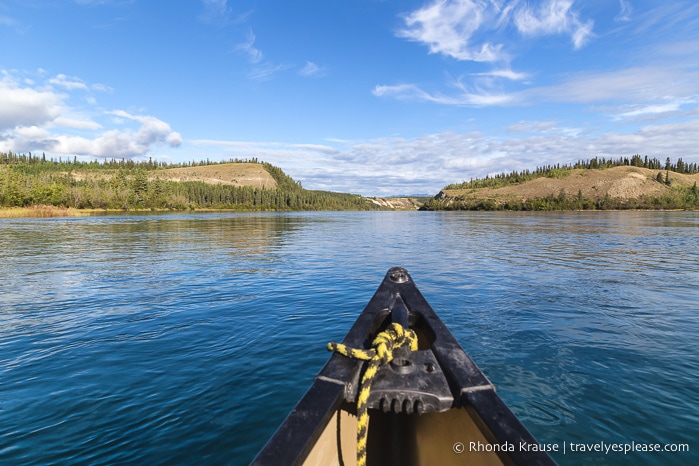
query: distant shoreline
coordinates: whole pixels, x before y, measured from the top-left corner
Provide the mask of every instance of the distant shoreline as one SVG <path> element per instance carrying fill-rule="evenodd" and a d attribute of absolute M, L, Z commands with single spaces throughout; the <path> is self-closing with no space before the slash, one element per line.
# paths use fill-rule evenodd
<path fill-rule="evenodd" d="M 22 207 L 0 207 L 0 219 L 31 218 L 65 218 L 98 216 L 114 214 L 119 215 L 127 214 L 170 213 L 180 213 L 184 212 L 191 213 L 222 212 L 249 213 L 272 212 L 276 211 L 228 209 L 213 209 L 209 208 L 176 210 L 170 209 L 133 209 L 125 210 L 103 209 L 80 209 L 41 205 Z M 678 209 L 603 209 L 583 210 L 570 209 L 554 211 L 559 212 L 627 212 L 631 211 L 640 212 L 680 212 L 685 211 L 694 212 L 698 210 Z M 479 210 L 484 213 L 491 212 L 553 212 L 544 210 L 536 211 L 502 210 Z M 392 212 L 415 212 L 418 210 L 397 209 Z M 295 211 L 297 212 L 313 212 L 309 211 Z M 446 210 L 455 212 L 458 210 Z"/>

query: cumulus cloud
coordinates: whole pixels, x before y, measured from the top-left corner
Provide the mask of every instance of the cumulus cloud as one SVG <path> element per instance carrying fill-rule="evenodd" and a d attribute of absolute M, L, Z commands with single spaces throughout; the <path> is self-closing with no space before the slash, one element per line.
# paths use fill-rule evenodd
<path fill-rule="evenodd" d="M 137 116 L 126 114 L 131 119 L 140 123 L 140 127 L 135 131 L 128 129 L 111 129 L 90 137 L 67 134 L 57 134 L 46 129 L 35 126 L 29 127 L 16 127 L 8 138 L 0 142 L 0 149 L 20 152 L 40 150 L 58 154 L 104 157 L 130 158 L 147 154 L 155 144 L 166 144 L 172 147 L 179 147 L 182 143 L 182 138 L 179 133 L 171 131 L 170 126 L 158 119 L 150 116 Z"/>
<path fill-rule="evenodd" d="M 52 121 L 52 126 L 62 127 L 67 128 L 82 129 L 87 130 L 96 130 L 102 128 L 102 125 L 94 121 L 82 119 L 76 119 L 67 117 L 59 116 Z"/>
<path fill-rule="evenodd" d="M 13 128 L 17 126 L 29 126 L 40 125 L 52 121 L 60 115 L 63 97 L 50 90 L 39 90 L 22 86 L 10 74 L 6 74 L 0 82 L 0 131 Z"/>
<path fill-rule="evenodd" d="M 172 131 L 166 136 L 165 141 L 166 144 L 172 147 L 177 147 L 181 146 L 183 142 L 183 138 L 179 132 Z"/>
<path fill-rule="evenodd" d="M 182 143 L 182 137 L 165 122 L 151 115 L 136 115 L 120 110 L 104 113 L 91 113 L 84 109 L 76 109 L 68 104 L 73 92 L 83 93 L 91 87 L 80 79 L 60 74 L 48 79 L 43 83 L 35 83 L 33 79 L 21 79 L 14 74 L 5 71 L 0 82 L 0 150 L 20 152 L 41 150 L 58 154 L 104 157 L 131 157 L 145 155 L 154 145 L 163 144 L 178 148 Z M 121 121 L 118 126 L 105 130 L 102 124 L 96 121 L 106 115 L 117 116 Z"/>
<path fill-rule="evenodd" d="M 134 132 L 130 130 L 116 130 L 108 131 L 94 141 L 100 141 L 96 146 L 96 155 L 104 156 L 115 155 L 128 157 L 146 154 L 151 146 L 157 143 L 164 143 L 175 148 L 182 144 L 181 134 L 172 131 L 170 125 L 154 116 L 140 115 L 134 115 L 122 110 L 117 110 L 110 113 L 116 116 L 140 123 L 138 130 Z M 89 156 L 89 151 L 83 153 Z"/>
<path fill-rule="evenodd" d="M 172 132 L 168 124 L 151 116 L 134 116 L 121 111 L 117 111 L 124 116 L 142 124 L 136 132 L 128 129 L 114 129 L 106 131 L 93 138 L 69 135 L 59 135 L 54 137 L 55 143 L 47 149 L 56 153 L 82 155 L 100 157 L 123 157 L 127 158 L 144 155 L 150 150 L 153 144 L 162 143 L 175 147 L 181 145 L 182 139 L 179 133 Z"/>

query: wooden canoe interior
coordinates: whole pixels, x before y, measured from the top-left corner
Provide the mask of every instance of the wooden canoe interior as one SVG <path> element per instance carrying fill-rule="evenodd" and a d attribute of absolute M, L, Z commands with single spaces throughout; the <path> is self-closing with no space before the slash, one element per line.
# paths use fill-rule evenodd
<path fill-rule="evenodd" d="M 435 465 L 503 465 L 503 461 L 493 452 L 470 452 L 470 442 L 489 443 L 466 409 L 456 408 L 441 413 L 407 414 L 384 413 L 377 410 L 370 410 L 367 461 L 368 466 L 389 466 L 393 465 L 410 466 Z M 305 466 L 327 465 L 352 466 L 356 464 L 356 417 L 351 411 L 351 405 L 345 404 L 331 418 L 303 464 Z M 463 447 L 463 452 L 458 453 L 454 451 L 454 445 L 460 442 Z"/>
<path fill-rule="evenodd" d="M 418 354 L 409 357 L 424 371 L 395 371 L 402 375 L 396 379 L 390 372 L 378 373 L 372 385 L 374 398 L 370 403 L 367 460 L 368 466 L 423 466 L 528 464 L 544 466 L 556 465 L 546 452 L 515 451 L 514 445 L 533 444 L 537 442 L 499 397 L 491 383 L 470 358 L 422 296 L 405 269 L 395 266 L 389 270 L 380 286 L 342 342 L 352 348 L 368 348 L 378 333 L 396 323 L 415 331 L 418 338 Z M 322 369 L 309 389 L 252 463 L 256 466 L 287 465 L 356 466 L 356 398 L 362 362 L 334 354 Z M 394 412 L 386 413 L 377 408 L 390 405 Z M 399 369 L 410 364 L 398 364 Z M 407 372 L 410 378 L 402 379 Z"/>

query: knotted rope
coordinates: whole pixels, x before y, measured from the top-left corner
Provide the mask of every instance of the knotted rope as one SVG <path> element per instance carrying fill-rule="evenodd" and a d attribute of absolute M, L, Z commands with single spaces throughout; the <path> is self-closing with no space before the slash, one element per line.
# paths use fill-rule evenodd
<path fill-rule="evenodd" d="M 368 427 L 369 418 L 368 411 L 368 402 L 372 383 L 379 367 L 392 361 L 394 350 L 404 345 L 408 345 L 411 351 L 415 351 L 419 348 L 417 336 L 413 330 L 407 329 L 397 323 L 392 323 L 390 327 L 376 336 L 372 343 L 372 349 L 362 349 L 352 348 L 345 345 L 332 342 L 327 345 L 328 350 L 336 352 L 352 359 L 366 360 L 368 363 L 360 382 L 359 393 L 357 399 L 357 466 L 366 466 Z"/>

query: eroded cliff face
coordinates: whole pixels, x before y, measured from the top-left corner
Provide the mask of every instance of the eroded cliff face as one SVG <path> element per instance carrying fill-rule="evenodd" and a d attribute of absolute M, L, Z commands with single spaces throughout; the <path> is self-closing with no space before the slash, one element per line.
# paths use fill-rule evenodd
<path fill-rule="evenodd" d="M 397 210 L 417 210 L 421 206 L 421 202 L 414 198 L 368 198 L 371 202 L 377 205 Z"/>

